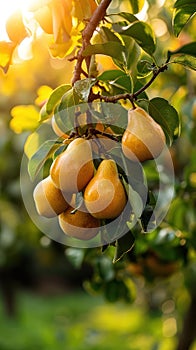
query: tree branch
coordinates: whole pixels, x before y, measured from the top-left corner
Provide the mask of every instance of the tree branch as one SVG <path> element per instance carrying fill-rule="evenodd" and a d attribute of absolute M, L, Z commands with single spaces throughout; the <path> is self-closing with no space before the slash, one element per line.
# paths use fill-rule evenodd
<path fill-rule="evenodd" d="M 153 75 L 151 79 L 142 87 L 137 91 L 134 93 L 124 93 L 112 96 L 107 96 L 99 94 L 92 94 L 91 99 L 91 101 L 98 99 L 108 102 L 114 103 L 120 100 L 125 100 L 127 99 L 131 101 L 133 105 L 134 100 L 136 100 L 138 96 L 148 88 L 153 82 L 160 73 L 165 71 L 168 67 L 167 64 L 164 64 L 153 72 Z"/>
<path fill-rule="evenodd" d="M 77 58 L 77 62 L 75 66 L 73 78 L 72 82 L 72 86 L 77 81 L 81 79 L 82 68 L 82 64 L 84 59 L 83 53 L 85 49 L 89 44 L 92 36 L 97 27 L 100 22 L 104 17 L 106 13 L 106 11 L 112 0 L 102 0 L 100 4 L 96 9 L 93 14 L 90 20 L 83 31 L 82 36 L 82 46 L 78 53 Z"/>

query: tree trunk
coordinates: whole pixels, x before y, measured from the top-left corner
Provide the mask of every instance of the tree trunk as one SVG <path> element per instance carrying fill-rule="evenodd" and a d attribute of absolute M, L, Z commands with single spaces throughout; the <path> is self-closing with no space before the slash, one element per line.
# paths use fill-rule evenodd
<path fill-rule="evenodd" d="M 5 311 L 6 315 L 10 317 L 14 317 L 16 313 L 15 302 L 15 292 L 13 288 L 14 287 L 8 284 L 6 284 L 2 286 L 2 293 L 4 304 Z"/>
<path fill-rule="evenodd" d="M 0 271 L 0 286 L 2 291 L 2 295 L 4 306 L 5 311 L 6 315 L 10 317 L 14 317 L 16 313 L 16 304 L 15 295 L 16 297 L 15 282 L 13 281 L 13 277 L 9 270 L 5 269 Z"/>
<path fill-rule="evenodd" d="M 178 344 L 176 350 L 190 350 L 190 348 L 196 336 L 196 324 L 195 320 L 196 314 L 196 295 L 192 295 L 191 301 L 186 315 L 184 321 L 182 331 L 180 335 Z"/>

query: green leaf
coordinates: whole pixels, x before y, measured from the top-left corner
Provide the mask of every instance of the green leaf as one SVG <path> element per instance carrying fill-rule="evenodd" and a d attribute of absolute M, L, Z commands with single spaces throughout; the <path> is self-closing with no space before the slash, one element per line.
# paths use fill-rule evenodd
<path fill-rule="evenodd" d="M 106 82 L 124 91 L 130 92 L 132 88 L 132 83 L 129 75 L 128 75 L 124 72 L 120 70 L 110 70 L 106 71 L 99 76 L 98 75 L 98 80 Z"/>
<path fill-rule="evenodd" d="M 106 299 L 106 300 L 112 303 L 116 302 L 119 300 L 125 300 L 130 302 L 131 298 L 130 293 L 130 291 L 123 281 L 118 279 L 119 280 L 115 279 L 111 281 L 110 281 L 104 285 L 104 295 Z"/>
<path fill-rule="evenodd" d="M 188 6 L 194 6 L 195 8 L 195 0 L 177 0 L 174 5 L 174 8 L 181 8 L 185 6 L 185 7 Z"/>
<path fill-rule="evenodd" d="M 113 42 L 119 42 L 117 43 L 121 44 L 121 42 L 119 38 L 115 35 L 113 31 L 111 31 L 108 27 L 102 26 L 100 30 L 100 36 L 101 34 L 103 39 L 104 39 L 103 43 L 106 42 L 104 43 L 112 41 Z"/>
<path fill-rule="evenodd" d="M 134 92 L 137 92 L 139 90 L 143 87 L 143 84 L 141 83 L 139 79 L 138 78 L 134 86 Z M 143 100 L 149 100 L 147 93 L 144 91 L 140 94 L 139 93 L 139 98 Z M 139 105 L 141 104 L 139 99 L 137 100 Z"/>
<path fill-rule="evenodd" d="M 122 34 L 122 38 L 124 42 L 125 46 L 125 53 L 126 69 L 129 71 L 131 71 L 132 76 L 136 70 L 137 63 L 141 55 L 141 50 L 139 46 L 135 41 L 135 40 L 130 38 L 129 36 L 123 35 Z"/>
<path fill-rule="evenodd" d="M 151 27 L 146 23 L 145 22 L 137 21 L 132 24 L 127 28 L 121 31 L 120 34 L 132 37 L 142 49 L 150 55 L 152 55 L 154 52 L 156 48 L 155 37 Z"/>
<path fill-rule="evenodd" d="M 136 14 L 141 11 L 144 5 L 145 1 L 143 0 L 129 0 L 130 3 L 132 8 L 133 13 Z"/>
<path fill-rule="evenodd" d="M 143 210 L 143 201 L 139 193 L 134 190 L 133 190 L 132 186 L 129 185 L 129 199 L 133 212 L 137 218 L 140 217 Z"/>
<path fill-rule="evenodd" d="M 146 77 L 150 74 L 151 74 L 153 69 L 152 62 L 145 60 L 140 60 L 137 65 L 138 75 L 138 77 Z"/>
<path fill-rule="evenodd" d="M 103 255 L 97 260 L 96 269 L 100 277 L 103 281 L 107 282 L 111 281 L 114 277 L 114 270 L 112 262 L 110 258 L 106 256 Z"/>
<path fill-rule="evenodd" d="M 51 115 L 54 110 L 54 109 L 56 105 L 60 100 L 65 93 L 71 89 L 71 85 L 66 84 L 58 87 L 54 90 L 53 91 L 50 96 L 46 104 L 46 113 L 49 115 Z"/>
<path fill-rule="evenodd" d="M 31 179 L 33 182 L 40 171 L 43 166 L 45 162 L 51 155 L 53 151 L 59 147 L 59 145 L 56 145 L 54 141 L 53 140 L 49 140 L 45 142 L 39 147 L 39 149 L 33 155 L 30 159 L 28 165 L 28 171 Z"/>
<path fill-rule="evenodd" d="M 51 139 L 54 137 L 54 133 L 52 129 L 50 124 L 44 123 L 34 132 L 30 134 L 26 140 L 24 147 L 24 151 L 29 160 L 33 155 L 45 141 L 45 140 L 50 139 Z"/>
<path fill-rule="evenodd" d="M 134 246 L 135 238 L 131 231 L 127 231 L 129 232 L 127 233 L 120 238 L 116 241 L 116 245 L 115 254 L 113 259 L 113 263 L 115 263 L 119 261 L 124 255 L 130 251 L 131 251 Z"/>
<path fill-rule="evenodd" d="M 68 98 L 63 98 L 63 99 L 60 105 L 56 107 L 55 113 L 54 115 L 57 126 L 67 134 L 70 134 L 71 131 L 73 131 L 74 127 L 78 125 L 76 116 L 80 116 L 80 115 L 85 113 L 88 109 L 88 104 L 84 103 L 85 104 L 79 104 L 79 98 L 77 94 L 76 94 L 72 91 L 73 92 L 66 97 Z M 75 104 L 70 106 L 68 105 L 72 103 L 77 103 Z"/>
<path fill-rule="evenodd" d="M 84 57 L 89 56 L 95 54 L 101 54 L 109 56 L 116 59 L 122 63 L 124 63 L 124 53 L 125 47 L 121 44 L 117 42 L 113 41 L 112 41 L 110 42 L 109 42 L 101 44 L 90 45 L 84 50 L 83 55 Z"/>
<path fill-rule="evenodd" d="M 150 115 L 156 122 L 160 124 L 164 131 L 168 139 L 170 146 L 172 143 L 173 139 L 177 138 L 179 136 L 180 132 L 180 122 L 178 114 L 174 107 L 169 104 L 168 101 L 162 98 L 156 97 L 149 101 L 148 109 Z"/>
<path fill-rule="evenodd" d="M 196 42 L 192 42 L 190 43 L 185 45 L 181 47 L 174 51 L 168 51 L 168 61 L 169 61 L 171 57 L 176 55 L 178 56 L 174 58 L 169 62 L 172 63 L 177 63 L 194 70 L 196 70 Z"/>
<path fill-rule="evenodd" d="M 185 45 L 181 47 L 174 51 L 168 51 L 168 56 L 171 57 L 172 55 L 183 54 L 190 55 L 194 57 L 196 57 L 196 42 L 192 42 L 190 43 Z"/>
<path fill-rule="evenodd" d="M 196 58 L 190 57 L 192 56 L 184 55 L 180 55 L 182 56 L 178 56 L 174 58 L 171 62 L 171 63 L 175 63 L 180 64 L 186 67 L 187 68 L 189 68 L 193 70 L 196 70 Z"/>
<path fill-rule="evenodd" d="M 109 82 L 114 81 L 120 77 L 125 76 L 126 76 L 126 74 L 120 70 L 116 70 L 118 69 L 114 70 L 108 70 L 104 72 L 100 75 L 97 78 L 97 79 L 105 82 L 109 81 L 111 81 Z"/>
<path fill-rule="evenodd" d="M 113 15 L 115 19 L 115 16 L 121 17 L 125 19 L 127 22 L 132 23 L 136 21 L 139 21 L 137 20 L 139 19 L 132 14 L 127 12 L 119 12 L 121 13 L 117 13 L 110 16 L 113 17 Z"/>
<path fill-rule="evenodd" d="M 84 259 L 85 251 L 84 249 L 72 248 L 67 248 L 65 252 L 66 254 L 67 259 L 70 261 L 73 266 L 77 269 L 81 268 L 82 264 Z"/>
<path fill-rule="evenodd" d="M 144 210 L 142 214 L 140 219 L 141 221 L 142 228 L 145 233 L 153 231 L 156 227 L 156 219 L 154 213 L 154 209 L 151 205 L 147 205 Z"/>
<path fill-rule="evenodd" d="M 147 187 L 146 189 L 144 174 L 143 169 L 140 163 L 138 162 L 132 162 L 126 159 L 122 153 L 121 156 L 123 164 L 123 167 L 127 178 L 122 179 L 132 210 L 136 218 L 140 217 L 144 209 L 145 204 L 147 199 Z"/>
<path fill-rule="evenodd" d="M 76 92 L 74 88 L 72 88 L 72 89 L 66 92 L 63 96 L 60 103 L 57 107 L 58 111 L 61 111 L 65 109 L 68 109 L 73 106 L 78 105 L 80 100 L 79 97 Z"/>
<path fill-rule="evenodd" d="M 92 86 L 95 84 L 96 80 L 92 78 L 89 78 L 85 79 L 76 81 L 74 85 L 74 89 L 76 93 L 83 102 L 88 102 L 88 99 Z"/>
<path fill-rule="evenodd" d="M 194 14 L 196 12 L 196 8 L 195 4 L 191 3 L 190 5 L 188 4 L 184 6 L 181 8 L 178 7 L 174 12 L 173 19 L 173 28 L 175 36 L 178 37 L 183 28 L 191 18 Z"/>

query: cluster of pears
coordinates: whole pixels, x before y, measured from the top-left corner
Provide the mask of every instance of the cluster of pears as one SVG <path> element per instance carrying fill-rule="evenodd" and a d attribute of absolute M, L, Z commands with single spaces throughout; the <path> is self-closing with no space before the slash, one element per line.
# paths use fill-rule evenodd
<path fill-rule="evenodd" d="M 33 195 L 37 211 L 40 215 L 49 218 L 58 216 L 59 224 L 61 228 L 67 235 L 80 239 L 87 240 L 92 238 L 99 233 L 101 219 L 113 219 L 119 216 L 126 205 L 127 199 L 125 190 L 118 175 L 118 170 L 115 161 L 111 159 L 106 159 L 102 160 L 96 172 L 94 166 L 91 145 L 90 141 L 78 136 L 69 144 L 65 151 L 56 157 L 51 166 L 49 176 L 38 183 L 35 188 Z M 83 205 L 78 209 L 76 209 L 76 193 L 83 191 Z"/>
<path fill-rule="evenodd" d="M 102 160 L 96 171 L 94 165 L 92 151 L 96 152 L 93 147 L 93 143 L 86 139 L 79 137 L 71 141 L 65 151 L 56 157 L 51 166 L 49 176 L 37 184 L 33 194 L 37 211 L 40 215 L 48 218 L 58 216 L 59 224 L 61 228 L 68 236 L 72 236 L 81 239 L 90 239 L 97 235 L 99 231 L 102 219 L 114 219 L 120 215 L 125 207 L 127 202 L 127 196 L 123 185 L 119 177 L 117 166 L 114 160 L 110 159 L 106 159 Z M 164 133 L 162 129 L 146 111 L 139 107 L 128 110 L 128 120 L 127 127 L 122 136 L 122 151 L 125 157 L 133 161 L 138 161 L 142 162 L 148 160 L 158 157 L 162 151 L 166 142 Z M 81 206 L 76 209 L 76 194 L 82 191 L 83 197 L 83 201 Z M 105 143 L 105 140 L 99 139 L 100 145 L 106 146 L 106 151 L 112 147 L 114 140 L 108 139 L 109 143 Z M 67 137 L 57 127 L 53 119 L 52 126 L 55 132 L 62 137 Z M 96 129 L 102 131 L 103 125 L 97 123 Z M 110 127 L 107 132 L 112 134 Z"/>

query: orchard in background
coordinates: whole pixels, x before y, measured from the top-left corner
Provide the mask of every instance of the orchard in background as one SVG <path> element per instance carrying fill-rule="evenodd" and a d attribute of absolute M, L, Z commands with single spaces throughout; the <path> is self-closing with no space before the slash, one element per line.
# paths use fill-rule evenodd
<path fill-rule="evenodd" d="M 16 133 L 30 132 L 24 147 L 28 162 L 26 170 L 31 181 L 36 183 L 34 197 L 37 210 L 40 216 L 57 218 L 64 237 L 68 236 L 66 252 L 69 259 L 78 267 L 86 260 L 92 265 L 94 272 L 92 279 L 85 282 L 86 289 L 95 293 L 102 292 L 109 301 L 125 300 L 134 301 L 133 289 L 135 276 L 143 277 L 149 283 L 161 278 L 165 278 L 184 270 L 185 282 L 190 294 L 190 308 L 179 339 L 178 350 L 189 349 L 194 339 L 195 331 L 194 316 L 196 309 L 195 281 L 196 277 L 195 249 L 196 245 L 195 197 L 196 177 L 195 150 L 196 110 L 195 83 L 196 57 L 196 42 L 194 30 L 196 6 L 193 0 L 180 0 L 160 3 L 155 1 L 114 0 L 90 1 L 49 0 L 45 1 L 32 1 L 28 14 L 15 13 L 7 20 L 6 29 L 10 41 L 1 41 L 0 65 L 5 74 L 9 74 L 25 41 L 30 40 L 32 46 L 42 36 L 54 61 L 69 61 L 70 70 L 66 67 L 61 85 L 53 87 L 40 84 L 35 101 L 30 105 L 17 105 L 12 108 L 10 126 Z M 157 206 L 165 213 L 162 218 Z M 58 239 L 54 232 L 52 239 Z M 175 184 L 172 178 L 175 173 Z"/>

